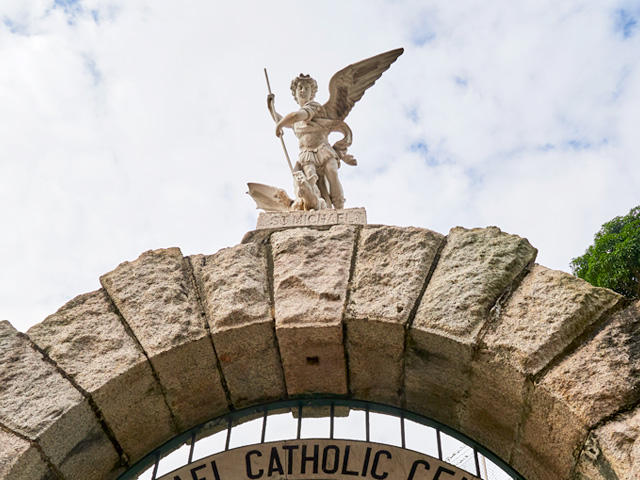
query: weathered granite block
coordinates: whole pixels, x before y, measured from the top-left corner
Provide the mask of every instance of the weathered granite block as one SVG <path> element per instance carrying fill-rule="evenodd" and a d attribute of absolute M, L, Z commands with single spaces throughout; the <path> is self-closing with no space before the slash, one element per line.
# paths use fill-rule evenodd
<path fill-rule="evenodd" d="M 206 328 L 205 316 L 198 301 L 190 269 L 178 248 L 144 252 L 136 261 L 123 263 L 113 271 L 100 277 L 102 284 L 146 352 L 164 389 L 167 401 L 180 431 L 227 412 L 228 402 L 222 384 L 212 343 Z"/>
<path fill-rule="evenodd" d="M 350 374 L 350 391 L 359 398 L 398 405 L 400 400 L 402 368 L 406 326 L 411 312 L 424 286 L 428 274 L 444 236 L 433 231 L 412 227 L 368 226 L 363 228 L 358 244 L 354 271 L 345 318 L 347 329 L 347 346 Z"/>
<path fill-rule="evenodd" d="M 504 233 L 495 227 L 469 230 L 457 227 L 450 231 L 447 241 L 409 332 L 405 379 L 406 403 L 409 408 L 445 422 L 455 428 L 459 424 L 458 411 L 461 399 L 468 387 L 469 365 L 480 330 L 487 323 L 492 308 L 499 298 L 533 261 L 537 252 L 526 239 Z"/>
<path fill-rule="evenodd" d="M 232 402 L 236 408 L 286 398 L 283 372 L 276 344 L 274 320 L 272 316 L 267 271 L 266 247 L 255 244 L 247 244 L 224 249 L 211 256 L 195 255 L 190 258 L 206 311 L 217 354 L 228 386 Z"/>
<path fill-rule="evenodd" d="M 608 289 L 597 288 L 567 273 L 536 265 L 502 308 L 498 318 L 488 328 L 482 339 L 480 353 L 472 365 L 471 385 L 461 415 L 461 425 L 466 432 L 505 458 L 510 455 L 517 429 L 523 416 L 524 400 L 523 392 L 526 380 L 537 374 L 579 336 L 622 300 L 621 296 Z M 502 409 L 498 412 L 491 406 L 498 402 Z"/>
<path fill-rule="evenodd" d="M 611 479 L 624 480 L 634 480 L 631 476 L 624 476 L 615 471 L 603 454 L 593 433 L 591 433 L 584 446 L 577 464 L 571 477 L 571 480 L 607 480 Z M 625 463 L 630 460 L 627 456 Z M 637 466 L 640 468 L 640 464 Z"/>
<path fill-rule="evenodd" d="M 640 408 L 620 416 L 591 432 L 590 436 L 582 451 L 572 480 L 637 480 L 640 469 Z"/>
<path fill-rule="evenodd" d="M 611 415 L 640 401 L 640 324 L 640 300 L 614 315 L 611 321 L 591 340 L 582 345 L 579 349 L 556 366 L 543 378 L 541 385 L 570 407 L 579 417 L 584 424 L 590 427 L 599 423 L 602 419 Z"/>
<path fill-rule="evenodd" d="M 97 479 L 111 478 L 119 466 L 120 460 L 112 444 L 100 426 L 86 399 L 51 365 L 5 320 L 0 325 L 0 422 L 8 428 L 40 444 L 45 454 L 62 474 L 70 478 Z"/>
<path fill-rule="evenodd" d="M 525 400 L 528 394 L 530 385 L 526 384 L 524 375 L 507 362 L 490 358 L 482 357 L 480 365 L 472 364 L 472 369 L 469 390 L 471 396 L 463 398 L 460 410 L 460 429 L 465 433 L 488 448 L 502 459 L 509 459 L 512 453 L 517 430 L 524 416 Z"/>
<path fill-rule="evenodd" d="M 622 296 L 608 289 L 594 287 L 585 281 L 567 273 L 536 265 L 514 293 L 502 310 L 498 320 L 489 329 L 483 340 L 486 348 L 501 358 L 508 358 L 522 371 L 530 375 L 535 375 L 574 340 L 601 318 L 604 313 L 615 307 L 623 300 Z"/>
<path fill-rule="evenodd" d="M 169 439 L 177 433 L 173 427 L 170 413 L 159 385 L 153 375 L 150 366 L 139 345 L 126 331 L 104 290 L 99 290 L 75 298 L 41 323 L 34 326 L 27 333 L 33 341 L 92 397 L 123 450 L 130 460 L 134 461 Z"/>
<path fill-rule="evenodd" d="M 608 324 L 593 338 L 551 370 L 541 381 L 537 392 L 529 402 L 533 410 L 542 414 L 528 416 L 520 440 L 521 447 L 516 444 L 516 451 L 524 449 L 544 452 L 547 456 L 538 459 L 537 469 L 560 472 L 572 466 L 578 453 L 572 446 L 576 443 L 567 440 L 574 439 L 580 444 L 587 431 L 611 415 L 640 401 L 640 323 L 640 301 L 616 314 Z M 545 416 L 548 411 L 562 411 L 563 415 L 559 418 Z M 544 407 L 538 406 L 541 401 Z"/>
<path fill-rule="evenodd" d="M 59 476 L 46 464 L 37 448 L 27 441 L 0 428 L 0 478 L 4 480 L 23 480 L 27 479 L 36 480 L 60 480 Z"/>
<path fill-rule="evenodd" d="M 276 329 L 289 396 L 294 395 L 319 392 L 341 394 L 347 394 L 346 366 L 343 342 L 343 325 L 342 318 L 357 227 L 337 226 L 326 232 L 304 228 L 277 232 L 271 236 L 274 264 L 274 286 Z"/>
<path fill-rule="evenodd" d="M 566 405 L 556 399 L 546 389 L 536 387 L 528 398 L 531 408 L 508 463 L 518 470 L 524 477 L 539 480 L 563 480 L 568 478 L 572 467 L 575 463 L 579 448 L 583 443 L 588 431 L 577 415 Z"/>

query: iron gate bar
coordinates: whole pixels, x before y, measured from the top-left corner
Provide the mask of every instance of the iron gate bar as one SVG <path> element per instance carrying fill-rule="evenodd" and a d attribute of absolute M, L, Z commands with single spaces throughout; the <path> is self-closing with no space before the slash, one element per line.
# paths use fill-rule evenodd
<path fill-rule="evenodd" d="M 335 408 L 335 404 L 331 402 L 330 413 L 330 439 L 334 439 L 334 426 Z"/>
<path fill-rule="evenodd" d="M 298 404 L 298 410 L 297 429 L 297 439 L 301 439 L 302 416 L 302 408 L 303 410 L 302 404 Z"/>
<path fill-rule="evenodd" d="M 156 458 L 151 480 L 155 480 L 156 478 L 160 460 L 160 451 L 157 451 L 155 457 Z"/>
<path fill-rule="evenodd" d="M 405 428 L 404 418 L 404 414 L 402 411 L 400 417 L 401 438 L 401 444 L 403 449 L 406 449 Z"/>
<path fill-rule="evenodd" d="M 193 459 L 193 454 L 195 449 L 196 437 L 196 431 L 193 431 L 192 434 L 191 438 L 191 442 L 188 460 L 188 463 L 192 463 Z"/>
<path fill-rule="evenodd" d="M 478 452 L 474 447 L 473 449 L 474 456 L 476 471 L 476 476 L 481 479 L 480 465 L 479 463 Z"/>
<path fill-rule="evenodd" d="M 370 442 L 370 414 L 369 407 L 367 404 L 365 412 L 365 437 L 367 442 Z"/>
<path fill-rule="evenodd" d="M 260 443 L 265 443 L 266 432 L 267 422 L 268 412 L 268 408 L 265 407 L 264 409 L 263 422 L 262 426 L 261 439 Z"/>
<path fill-rule="evenodd" d="M 142 458 L 137 462 L 126 472 L 119 476 L 117 480 L 133 480 L 156 463 L 156 456 L 162 457 L 189 442 L 194 432 L 196 436 L 200 433 L 207 432 L 224 421 L 228 422 L 252 415 L 264 415 L 265 411 L 269 411 L 298 408 L 299 414 L 299 432 L 301 428 L 301 414 L 303 406 L 328 406 L 332 404 L 358 410 L 364 410 L 366 417 L 366 433 L 367 441 L 370 441 L 369 411 L 373 411 L 398 417 L 403 414 L 406 419 L 435 429 L 437 434 L 439 459 L 444 461 L 442 455 L 441 432 L 459 440 L 474 449 L 503 470 L 515 480 L 526 480 L 514 468 L 507 464 L 489 450 L 463 434 L 439 422 L 411 411 L 379 403 L 359 400 L 353 400 L 343 397 L 317 396 L 311 396 L 300 399 L 288 400 L 269 403 L 233 411 L 192 428 L 178 435 Z"/>
<path fill-rule="evenodd" d="M 226 440 L 225 445 L 225 451 L 229 450 L 231 435 L 232 426 L 233 422 L 233 418 L 229 416 L 228 421 L 228 427 Z"/>

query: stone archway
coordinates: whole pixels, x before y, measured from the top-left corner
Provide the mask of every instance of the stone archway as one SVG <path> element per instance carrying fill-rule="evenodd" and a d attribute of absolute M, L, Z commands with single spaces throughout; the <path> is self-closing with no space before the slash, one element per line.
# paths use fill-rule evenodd
<path fill-rule="evenodd" d="M 198 423 L 236 409 L 260 403 L 313 394 L 330 394 L 388 404 L 411 410 L 455 428 L 497 454 L 529 480 L 588 479 L 633 479 L 640 469 L 640 303 L 629 304 L 610 290 L 595 288 L 570 275 L 534 264 L 536 251 L 526 240 L 491 227 L 471 230 L 456 227 L 446 236 L 424 229 L 382 226 L 338 226 L 250 232 L 241 244 L 210 255 L 183 256 L 178 248 L 147 252 L 101 277 L 102 289 L 77 297 L 23 335 L 6 322 L 0 323 L 0 477 L 7 479 L 111 479 L 160 444 Z"/>

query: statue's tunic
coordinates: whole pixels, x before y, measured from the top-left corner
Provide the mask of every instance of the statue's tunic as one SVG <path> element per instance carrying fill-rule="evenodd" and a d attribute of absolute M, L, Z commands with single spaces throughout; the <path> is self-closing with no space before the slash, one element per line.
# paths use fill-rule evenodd
<path fill-rule="evenodd" d="M 319 169 L 325 166 L 330 159 L 334 159 L 339 162 L 339 157 L 328 141 L 328 137 L 331 130 L 327 124 L 331 122 L 318 122 L 313 120 L 323 119 L 326 114 L 322 105 L 314 101 L 310 101 L 304 105 L 301 109 L 307 112 L 309 116 L 307 120 L 294 123 L 293 129 L 296 136 L 299 140 L 299 161 L 301 166 L 312 165 Z M 323 126 L 322 123 L 328 123 Z"/>

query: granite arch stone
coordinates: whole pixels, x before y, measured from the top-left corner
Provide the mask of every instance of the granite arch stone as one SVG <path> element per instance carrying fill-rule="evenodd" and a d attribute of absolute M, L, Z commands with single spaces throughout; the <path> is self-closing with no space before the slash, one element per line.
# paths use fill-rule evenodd
<path fill-rule="evenodd" d="M 147 252 L 102 277 L 102 289 L 78 297 L 23 335 L 4 322 L 0 334 L 0 478 L 15 480 L 69 480 L 110 479 L 170 437 L 229 410 L 298 396 L 330 394 L 388 404 L 427 415 L 464 433 L 497 454 L 529 480 L 634 480 L 640 459 L 640 303 L 630 304 L 610 290 L 596 288 L 571 276 L 534 264 L 536 251 L 527 240 L 492 227 L 481 229 L 455 228 L 446 236 L 420 228 L 376 226 L 336 226 L 252 232 L 239 245 L 211 255 L 184 257 L 177 248 Z M 134 430 L 148 428 L 155 419 L 157 428 L 142 436 Z"/>

